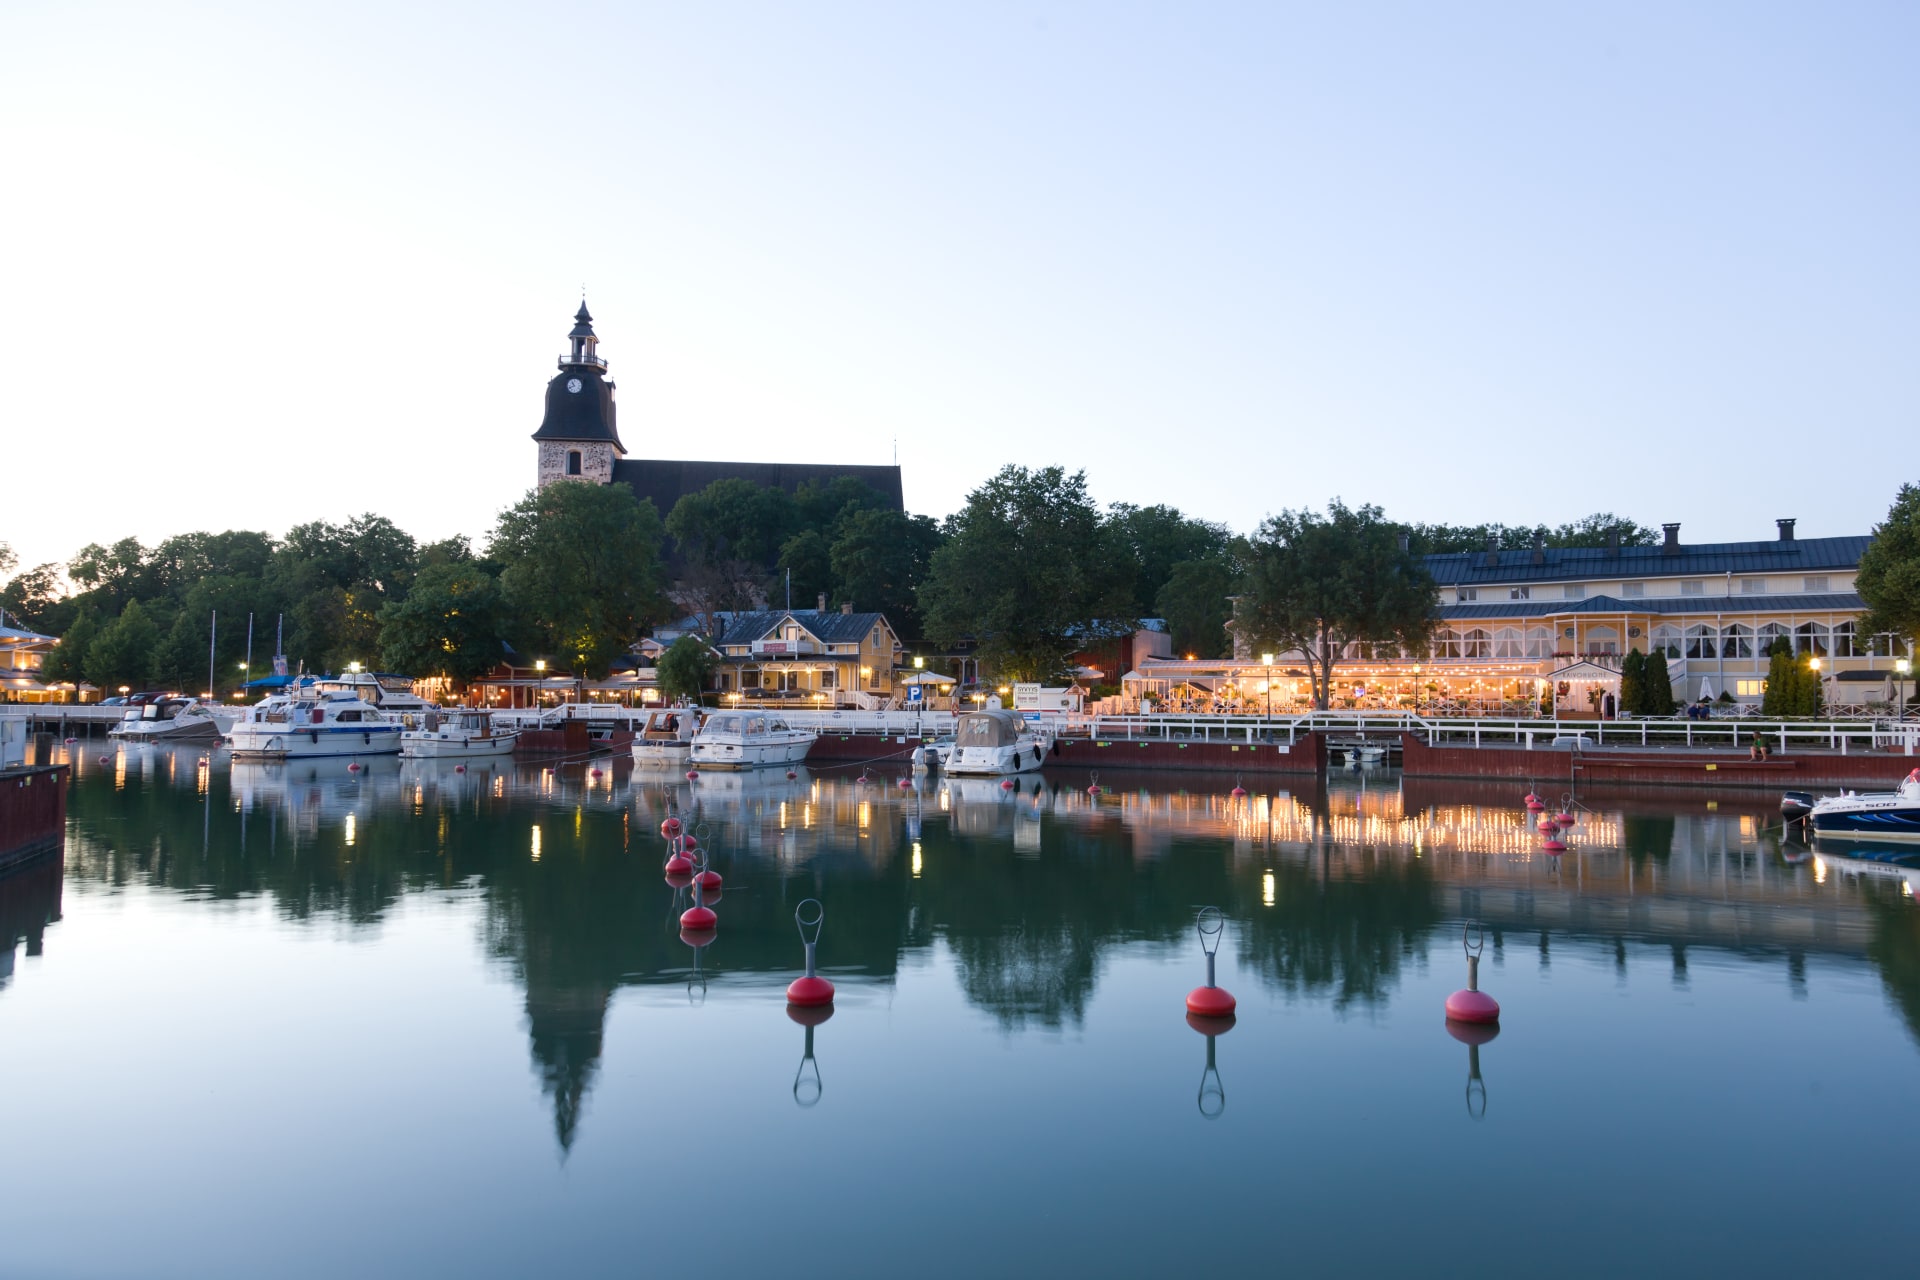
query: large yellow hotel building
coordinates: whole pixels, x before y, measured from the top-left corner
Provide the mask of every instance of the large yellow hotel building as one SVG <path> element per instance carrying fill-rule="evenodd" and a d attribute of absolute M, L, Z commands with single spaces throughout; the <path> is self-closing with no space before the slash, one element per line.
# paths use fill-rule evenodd
<path fill-rule="evenodd" d="M 1682 544 L 1679 524 L 1666 524 L 1660 545 L 1559 549 L 1542 546 L 1429 556 L 1426 563 L 1436 585 L 1435 627 L 1426 653 L 1386 655 L 1353 645 L 1335 669 L 1334 707 L 1486 715 L 1533 715 L 1549 692 L 1558 714 L 1590 714 L 1617 692 L 1619 659 L 1629 649 L 1664 652 L 1678 703 L 1729 696 L 1739 710 L 1757 707 L 1763 692 L 1770 644 L 1781 635 L 1819 660 L 1829 705 L 1835 713 L 1869 714 L 1914 691 L 1901 661 L 1912 657 L 1908 642 L 1857 632 L 1865 607 L 1855 588 L 1855 573 L 1868 536 L 1796 539 L 1793 519 L 1783 519 L 1769 541 Z M 1126 700 L 1174 711 L 1298 712 L 1310 706 L 1311 688 L 1299 654 L 1274 655 L 1271 667 L 1241 644 L 1230 660 L 1148 659 L 1125 678 Z"/>

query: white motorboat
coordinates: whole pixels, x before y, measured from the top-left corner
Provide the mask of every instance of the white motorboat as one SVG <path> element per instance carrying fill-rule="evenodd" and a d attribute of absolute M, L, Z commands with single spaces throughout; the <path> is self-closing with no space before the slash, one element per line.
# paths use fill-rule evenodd
<path fill-rule="evenodd" d="M 1813 805 L 1808 819 L 1819 836 L 1881 840 L 1920 840 L 1920 768 L 1915 768 L 1902 782 L 1897 791 L 1884 793 L 1845 793 L 1819 799 Z"/>
<path fill-rule="evenodd" d="M 946 735 L 924 743 L 913 752 L 912 766 L 915 773 L 924 773 L 945 769 L 956 744 L 954 736 Z"/>
<path fill-rule="evenodd" d="M 1012 712 L 1001 710 L 981 710 L 963 713 L 957 721 L 954 746 L 943 767 L 950 775 L 1006 775 L 1038 770 L 1043 763 L 1049 742 L 1036 727 Z"/>
<path fill-rule="evenodd" d="M 123 719 L 108 730 L 108 736 L 129 742 L 220 741 L 240 716 L 240 709 L 223 707 L 188 698 L 160 698 L 128 709 Z"/>
<path fill-rule="evenodd" d="M 346 692 L 327 695 L 278 695 L 254 705 L 228 732 L 234 754 L 240 758 L 285 759 L 366 755 L 394 755 L 400 751 L 403 726 L 370 704 Z"/>
<path fill-rule="evenodd" d="M 484 709 L 459 707 L 446 709 L 432 708 L 421 714 L 418 728 L 402 728 L 400 754 L 410 758 L 472 758 L 509 755 L 520 737 L 517 731 L 502 731 L 494 726 L 491 712 Z"/>
<path fill-rule="evenodd" d="M 709 716 L 694 735 L 689 758 L 690 767 L 697 769 L 739 769 L 798 763 L 805 758 L 815 739 L 814 731 L 791 728 L 780 716 L 757 710 L 740 710 L 717 713 Z"/>
<path fill-rule="evenodd" d="M 421 698 L 412 691 L 412 679 L 404 675 L 356 671 L 337 676 L 319 677 L 309 686 L 312 692 L 321 695 L 350 694 L 381 710 L 387 717 L 398 721 L 403 729 L 419 728 L 426 714 L 437 709 L 436 705 Z"/>
<path fill-rule="evenodd" d="M 637 767 L 684 770 L 688 765 L 698 724 L 698 712 L 691 708 L 678 708 L 652 712 L 633 741 L 632 754 Z"/>

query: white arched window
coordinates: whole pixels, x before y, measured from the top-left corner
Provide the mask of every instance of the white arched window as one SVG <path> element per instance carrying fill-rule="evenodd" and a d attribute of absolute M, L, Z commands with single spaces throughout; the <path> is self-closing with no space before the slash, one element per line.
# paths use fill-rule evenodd
<path fill-rule="evenodd" d="M 1614 628 L 1603 626 L 1593 626 L 1586 629 L 1585 652 L 1590 655 L 1618 654 L 1619 650 L 1619 634 Z"/>
<path fill-rule="evenodd" d="M 1856 656 L 1854 624 L 1850 620 L 1835 625 L 1832 629 L 1832 650 L 1835 657 L 1847 657 Z"/>
<path fill-rule="evenodd" d="M 1685 634 L 1685 656 L 1690 659 L 1713 659 L 1717 652 L 1717 633 L 1715 628 L 1704 624 L 1694 624 L 1687 628 Z"/>
<path fill-rule="evenodd" d="M 1825 656 L 1829 650 L 1829 637 L 1828 628 L 1822 623 L 1808 622 L 1800 625 L 1796 632 L 1796 651 L 1803 654 L 1810 654 L 1814 656 Z"/>
<path fill-rule="evenodd" d="M 1461 641 L 1461 653 L 1464 658 L 1486 658 L 1490 656 L 1491 638 L 1486 630 L 1479 628 L 1472 628 L 1465 632 Z"/>
<path fill-rule="evenodd" d="M 1650 652 L 1659 652 L 1669 659 L 1677 659 L 1681 656 L 1681 635 L 1678 628 L 1669 624 L 1660 624 L 1653 629 Z"/>
<path fill-rule="evenodd" d="M 1461 640 L 1458 632 L 1452 628 L 1439 628 L 1432 635 L 1432 649 L 1436 658 L 1441 660 L 1461 658 Z"/>
<path fill-rule="evenodd" d="M 1750 628 L 1742 624 L 1735 623 L 1728 626 L 1723 633 L 1722 654 L 1723 658 L 1753 658 L 1755 651 L 1753 645 L 1753 634 Z"/>
<path fill-rule="evenodd" d="M 1525 656 L 1532 658 L 1546 658 L 1552 656 L 1554 649 L 1552 629 L 1544 626 L 1535 626 L 1527 629 L 1525 647 Z"/>
<path fill-rule="evenodd" d="M 1512 627 L 1502 627 L 1495 630 L 1493 637 L 1493 655 L 1497 658 L 1519 658 L 1523 656 L 1523 644 L 1520 630 Z"/>
<path fill-rule="evenodd" d="M 1785 625 L 1774 622 L 1761 625 L 1757 630 L 1756 641 L 1756 652 L 1761 656 L 1769 656 L 1769 652 L 1774 643 L 1781 638 L 1790 638 L 1790 632 Z"/>

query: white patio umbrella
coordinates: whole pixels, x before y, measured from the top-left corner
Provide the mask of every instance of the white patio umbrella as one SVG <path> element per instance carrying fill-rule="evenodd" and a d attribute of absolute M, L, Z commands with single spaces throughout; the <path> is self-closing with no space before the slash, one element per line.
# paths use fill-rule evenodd
<path fill-rule="evenodd" d="M 1700 690 L 1700 700 L 1712 700 L 1714 693 L 1710 678 L 1702 678 Z"/>
<path fill-rule="evenodd" d="M 956 683 L 955 677 L 949 675 L 928 671 L 916 671 L 912 674 L 901 678 L 896 683 L 904 685 L 950 685 Z"/>

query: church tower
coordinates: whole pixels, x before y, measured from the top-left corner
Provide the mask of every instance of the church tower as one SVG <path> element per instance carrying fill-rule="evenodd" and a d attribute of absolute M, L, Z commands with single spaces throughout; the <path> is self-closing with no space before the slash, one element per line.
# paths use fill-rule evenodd
<path fill-rule="evenodd" d="M 626 455 L 617 433 L 613 383 L 606 376 L 606 361 L 596 354 L 597 340 L 584 298 L 568 337 L 570 350 L 558 360 L 559 373 L 547 385 L 544 420 L 532 437 L 539 444 L 538 485 L 541 489 L 556 481 L 572 479 L 601 484 L 612 484 L 614 463 Z"/>

